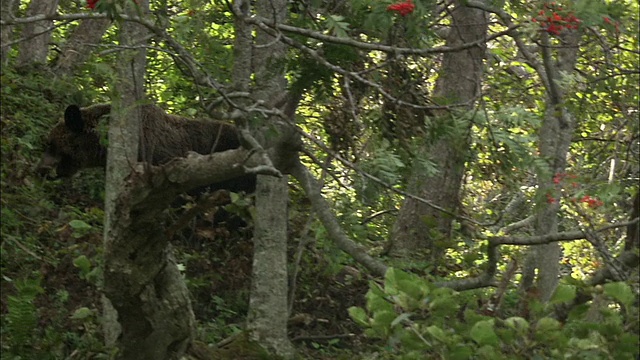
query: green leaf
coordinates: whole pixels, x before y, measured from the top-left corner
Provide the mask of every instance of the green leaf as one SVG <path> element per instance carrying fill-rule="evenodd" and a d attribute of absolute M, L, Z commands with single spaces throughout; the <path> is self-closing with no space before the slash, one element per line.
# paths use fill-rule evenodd
<path fill-rule="evenodd" d="M 393 268 L 389 268 L 385 274 L 384 288 L 384 292 L 390 295 L 397 295 L 399 291 L 398 287 L 398 283 L 399 279 L 403 278 L 403 271 Z"/>
<path fill-rule="evenodd" d="M 600 344 L 595 343 L 589 338 L 583 339 L 573 338 L 569 341 L 568 345 L 573 348 L 576 348 L 583 351 L 594 350 L 598 350 L 600 346 Z"/>
<path fill-rule="evenodd" d="M 536 333 L 541 333 L 559 330 L 561 327 L 561 325 L 559 321 L 555 319 L 547 317 L 544 317 L 539 320 L 536 325 Z"/>
<path fill-rule="evenodd" d="M 493 360 L 502 358 L 499 353 L 497 353 L 495 348 L 494 347 L 494 346 L 489 345 L 485 345 L 478 349 L 477 352 L 476 356 L 480 359 L 489 359 Z"/>
<path fill-rule="evenodd" d="M 81 255 L 76 258 L 73 261 L 74 266 L 75 266 L 80 269 L 81 273 L 81 274 L 85 275 L 88 274 L 91 269 L 91 263 L 89 259 L 84 255 Z"/>
<path fill-rule="evenodd" d="M 632 290 L 629 285 L 623 282 L 616 282 L 614 283 L 608 283 L 604 285 L 604 294 L 613 298 L 617 301 L 626 306 L 630 305 L 634 300 L 634 294 Z"/>
<path fill-rule="evenodd" d="M 73 220 L 69 222 L 69 225 L 75 230 L 88 230 L 92 228 L 92 226 L 81 220 Z"/>
<path fill-rule="evenodd" d="M 619 354 L 621 353 L 626 354 L 631 358 L 633 353 L 637 351 L 639 344 L 640 340 L 636 334 L 626 333 L 621 334 L 618 342 L 618 346 L 616 347 L 615 352 Z M 615 358 L 623 358 L 623 356 L 619 356 Z"/>
<path fill-rule="evenodd" d="M 95 267 L 84 276 L 86 280 L 94 284 L 101 284 L 102 278 L 102 268 L 100 267 Z"/>
<path fill-rule="evenodd" d="M 573 285 L 559 284 L 550 301 L 551 304 L 555 304 L 568 302 L 574 299 L 576 295 L 576 287 Z"/>
<path fill-rule="evenodd" d="M 388 337 L 391 331 L 391 326 L 392 322 L 397 318 L 395 312 L 389 311 L 381 311 L 376 313 L 371 320 L 371 326 L 373 330 L 375 330 L 378 335 L 384 338 Z"/>
<path fill-rule="evenodd" d="M 361 326 L 369 326 L 369 318 L 366 312 L 363 308 L 353 306 L 348 309 L 348 312 L 350 316 L 355 322 Z"/>
<path fill-rule="evenodd" d="M 428 305 L 429 310 L 438 315 L 444 316 L 448 315 L 452 315 L 458 312 L 460 307 L 458 293 L 453 290 L 449 288 L 436 288 L 431 292 L 432 299 Z"/>
<path fill-rule="evenodd" d="M 404 313 L 402 314 L 401 314 L 394 319 L 391 324 L 391 327 L 394 327 L 402 323 L 406 320 L 409 320 L 411 315 L 410 313 Z"/>
<path fill-rule="evenodd" d="M 93 311 L 90 309 L 86 307 L 82 307 L 78 309 L 71 315 L 71 319 L 77 320 L 81 320 L 89 318 L 93 315 Z"/>
<path fill-rule="evenodd" d="M 462 344 L 458 344 L 450 351 L 449 355 L 449 359 L 454 360 L 467 360 L 472 358 L 473 354 L 473 350 L 470 346 Z"/>
<path fill-rule="evenodd" d="M 511 317 L 509 318 L 508 318 L 504 321 L 505 325 L 521 334 L 525 334 L 528 331 L 530 326 L 526 319 L 525 319 L 521 317 Z"/>
<path fill-rule="evenodd" d="M 342 21 L 344 18 L 343 16 L 333 15 L 329 15 L 327 18 L 327 22 L 329 31 L 338 37 L 347 38 L 348 36 L 349 23 Z"/>
<path fill-rule="evenodd" d="M 430 335 L 437 340 L 444 343 L 447 343 L 448 336 L 447 335 L 444 330 L 443 330 L 439 327 L 435 325 L 434 325 L 427 327 L 426 332 Z"/>
<path fill-rule="evenodd" d="M 430 340 L 422 338 L 415 332 L 402 329 L 396 332 L 390 341 L 390 342 L 394 343 L 398 340 L 405 355 L 406 354 L 410 354 L 416 351 L 423 351 L 427 348 L 429 348 L 432 346 Z M 415 359 L 424 359 L 419 357 Z M 409 358 L 416 358 L 414 357 L 406 357 Z M 405 359 L 404 355 L 402 358 Z"/>
<path fill-rule="evenodd" d="M 494 330 L 494 319 L 487 319 L 489 320 L 478 321 L 473 327 L 470 332 L 470 335 L 473 340 L 480 345 L 486 345 L 495 346 L 499 344 L 499 339 L 497 335 Z"/>
<path fill-rule="evenodd" d="M 366 300 L 366 307 L 371 313 L 375 313 L 379 311 L 393 311 L 393 305 L 386 298 L 386 294 L 381 290 L 377 284 L 371 282 L 369 290 L 365 296 Z"/>

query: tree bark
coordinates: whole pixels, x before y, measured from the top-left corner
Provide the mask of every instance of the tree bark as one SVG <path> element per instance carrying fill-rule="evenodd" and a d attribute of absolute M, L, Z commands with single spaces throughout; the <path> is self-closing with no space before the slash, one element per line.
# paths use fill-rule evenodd
<path fill-rule="evenodd" d="M 53 26 L 53 21 L 49 20 L 43 20 L 25 24 L 22 33 L 22 38 L 26 39 L 21 44 L 16 66 L 22 67 L 41 64 L 46 64 L 49 51 L 49 44 L 51 40 L 51 30 Z M 45 15 L 51 15 L 55 14 L 58 4 L 58 0 L 32 0 L 27 11 L 27 16 Z"/>
<path fill-rule="evenodd" d="M 0 28 L 0 42 L 1 46 L 0 51 L 0 65 L 8 65 L 8 57 L 11 47 L 9 44 L 13 37 L 13 33 L 14 25 L 5 25 Z M 4 0 L 0 3 L 1 9 L 0 14 L 0 18 L 5 21 L 9 20 L 11 16 L 13 16 L 18 8 L 19 2 L 15 0 L 12 1 L 8 0 Z"/>
<path fill-rule="evenodd" d="M 117 293 L 118 289 L 111 289 L 112 279 L 109 273 L 109 264 L 112 253 L 109 249 L 118 245 L 124 235 L 117 225 L 120 221 L 116 208 L 116 202 L 124 187 L 124 180 L 131 171 L 132 165 L 137 162 L 138 155 L 140 119 L 137 112 L 131 110 L 136 100 L 142 99 L 144 95 L 144 68 L 146 64 L 146 52 L 143 48 L 137 54 L 130 52 L 120 52 L 117 66 L 118 79 L 115 85 L 119 98 L 113 100 L 112 111 L 108 135 L 109 143 L 106 173 L 104 237 L 105 249 L 105 291 L 103 302 L 105 323 L 104 325 L 105 341 L 108 346 L 118 346 L 117 342 L 122 332 L 122 328 L 118 320 L 118 314 L 112 302 L 113 295 Z M 135 24 L 131 23 L 120 23 L 119 37 L 122 44 L 127 44 L 133 41 Z"/>
<path fill-rule="evenodd" d="M 287 358 L 291 358 L 293 354 L 293 349 L 287 337 L 287 321 L 289 317 L 286 294 L 288 293 L 287 252 L 287 229 L 288 217 L 287 208 L 288 196 L 287 177 L 279 178 L 261 175 L 258 178 L 256 193 L 256 214 L 255 223 L 252 288 L 250 298 L 248 321 L 252 339 L 273 351 L 278 355 Z"/>
<path fill-rule="evenodd" d="M 434 144 L 428 144 L 426 138 L 418 156 L 421 159 L 429 158 L 436 164 L 439 171 L 436 175 L 428 175 L 420 165 L 420 160 L 414 163 L 408 186 L 409 191 L 453 213 L 458 211 L 460 192 L 469 146 L 469 130 L 472 123 L 471 119 L 462 117 L 468 111 L 479 93 L 483 72 L 483 61 L 485 54 L 485 46 L 477 46 L 458 52 L 444 54 L 442 64 L 434 93 L 434 99 L 443 104 L 470 104 L 457 111 L 435 113 L 436 126 L 441 128 L 456 123 L 460 124 L 455 131 L 449 131 L 438 138 Z M 391 232 L 390 255 L 405 257 L 414 254 L 421 250 L 427 250 L 431 261 L 435 264 L 442 260 L 447 241 L 451 233 L 452 217 L 416 200 L 407 198 L 404 202 Z M 447 37 L 447 46 L 453 47 L 483 39 L 487 29 L 487 19 L 484 11 L 463 6 L 461 1 L 455 1 L 455 9 L 451 11 L 453 27 L 449 31 Z"/>
<path fill-rule="evenodd" d="M 288 304 L 287 247 L 287 200 L 288 189 L 286 177 L 282 179 L 275 179 L 259 175 L 256 194 L 256 217 L 254 235 L 254 252 L 252 278 L 252 287 L 248 323 L 251 339 L 283 358 L 293 358 L 293 348 L 287 337 Z M 287 83 L 284 77 L 284 66 L 286 51 L 286 46 L 271 35 L 259 30 L 256 39 L 257 46 L 253 49 L 252 60 L 255 71 L 255 86 L 254 97 L 268 104 L 274 104 L 274 97 L 285 92 Z M 255 3 L 256 13 L 277 23 L 283 23 L 287 17 L 287 0 L 260 0 Z M 262 129 L 252 129 L 255 134 Z M 279 158 L 280 154 L 275 154 L 274 158 Z"/>
<path fill-rule="evenodd" d="M 557 232 L 560 195 L 554 191 L 555 187 L 552 180 L 554 175 L 564 173 L 567 166 L 567 156 L 571 143 L 571 139 L 576 125 L 574 117 L 564 105 L 567 96 L 566 91 L 562 84 L 561 74 L 572 74 L 577 61 L 579 36 L 579 31 L 564 32 L 562 39 L 563 45 L 557 50 L 557 58 L 553 62 L 548 35 L 543 34 L 542 54 L 545 65 L 545 74 L 539 74 L 548 78 L 547 98 L 545 114 L 539 133 L 539 156 L 548 163 L 548 168 L 538 173 L 537 179 L 538 183 L 537 198 L 540 202 L 536 216 L 535 229 L 536 235 L 544 235 Z M 558 284 L 559 268 L 561 249 L 558 242 L 531 247 L 523 268 L 522 290 L 530 293 L 533 289 L 536 296 L 545 302 L 550 299 Z M 539 270 L 536 277 L 535 269 Z"/>
<path fill-rule="evenodd" d="M 180 359 L 195 335 L 195 319 L 191 307 L 188 291 L 174 259 L 162 222 L 157 220 L 164 207 L 159 207 L 153 210 L 135 208 L 130 194 L 125 192 L 128 177 L 137 162 L 140 133 L 140 116 L 137 102 L 144 99 L 144 77 L 146 62 L 146 50 L 141 47 L 135 50 L 122 51 L 119 55 L 116 91 L 119 97 L 114 99 L 109 130 L 109 144 L 107 166 L 107 180 L 105 206 L 105 257 L 104 290 L 107 299 L 105 311 L 116 310 L 120 330 L 113 323 L 114 313 L 110 312 L 105 315 L 107 320 L 105 332 L 109 342 L 117 338 L 118 355 L 119 359 Z M 133 22 L 122 23 L 120 30 L 120 44 L 130 46 L 146 33 L 145 28 Z M 137 1 L 143 13 L 148 13 L 148 1 Z M 131 16 L 135 16 L 136 11 L 131 3 L 126 10 Z M 138 171 L 131 176 L 142 176 Z"/>
<path fill-rule="evenodd" d="M 107 19 L 85 19 L 80 22 L 63 46 L 54 66 L 55 72 L 65 75 L 71 75 L 75 69 L 86 61 L 94 49 L 92 46 L 99 44 L 102 37 L 111 24 L 111 20 Z"/>

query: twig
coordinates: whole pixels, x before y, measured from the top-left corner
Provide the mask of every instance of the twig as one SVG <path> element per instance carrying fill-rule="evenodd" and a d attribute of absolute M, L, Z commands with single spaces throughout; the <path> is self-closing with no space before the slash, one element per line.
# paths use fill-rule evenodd
<path fill-rule="evenodd" d="M 355 334 L 336 334 L 332 335 L 317 335 L 299 336 L 292 339 L 291 341 L 298 341 L 319 340 L 328 340 L 337 339 L 350 338 L 355 337 Z"/>

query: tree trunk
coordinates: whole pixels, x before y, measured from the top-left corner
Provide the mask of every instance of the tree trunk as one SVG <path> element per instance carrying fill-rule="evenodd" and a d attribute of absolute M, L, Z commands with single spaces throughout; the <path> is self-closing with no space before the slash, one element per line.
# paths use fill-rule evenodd
<path fill-rule="evenodd" d="M 564 173 L 567 165 L 567 156 L 571 143 L 571 139 L 576 125 L 573 115 L 569 113 L 564 104 L 566 100 L 566 89 L 562 87 L 561 74 L 572 74 L 577 61 L 579 32 L 564 32 L 562 39 L 564 45 L 557 50 L 557 60 L 553 61 L 547 35 L 542 35 L 545 40 L 541 48 L 545 67 L 545 74 L 539 74 L 547 77 L 549 86 L 547 90 L 548 96 L 544 119 L 539 134 L 539 156 L 547 161 L 548 167 L 537 175 L 538 182 L 537 199 L 541 202 L 536 218 L 535 229 L 536 235 L 544 235 L 557 232 L 560 195 L 555 189 L 552 179 L 555 174 Z M 538 245 L 531 248 L 523 269 L 522 290 L 530 293 L 534 290 L 534 294 L 544 301 L 548 301 L 552 295 L 558 283 L 559 265 L 561 250 L 559 243 L 554 242 L 546 245 Z M 534 269 L 538 269 L 537 278 Z"/>
<path fill-rule="evenodd" d="M 4 66 L 8 64 L 8 56 L 11 49 L 11 45 L 7 45 L 13 40 L 13 33 L 14 25 L 7 25 L 0 28 L 0 42 L 1 46 L 0 51 L 0 65 Z M 18 8 L 19 2 L 15 1 L 4 0 L 0 2 L 1 9 L 0 14 L 0 18 L 5 21 L 9 20 L 11 16 L 15 14 L 15 12 Z"/>
<path fill-rule="evenodd" d="M 293 348 L 287 337 L 288 304 L 287 247 L 287 225 L 288 221 L 287 210 L 288 189 L 286 177 L 281 179 L 259 176 L 256 194 L 256 216 L 254 238 L 254 252 L 248 328 L 252 339 L 282 358 L 293 358 Z M 256 42 L 259 46 L 254 48 L 252 59 L 255 71 L 255 98 L 270 104 L 274 104 L 274 97 L 285 92 L 287 83 L 284 77 L 284 63 L 286 52 L 286 46 L 271 35 L 259 30 L 257 34 Z M 270 19 L 277 23 L 285 22 L 288 1 L 284 0 L 262 0 L 255 3 L 257 15 Z"/>
<path fill-rule="evenodd" d="M 436 175 L 427 175 L 418 161 L 414 164 L 409 182 L 409 191 L 455 214 L 459 206 L 459 195 L 468 154 L 471 119 L 461 117 L 471 108 L 471 104 L 478 95 L 483 74 L 484 45 L 478 45 L 459 52 L 445 53 L 434 93 L 435 100 L 442 104 L 470 104 L 462 108 L 458 107 L 461 111 L 436 113 L 435 125 L 440 128 L 458 123 L 456 131 L 449 131 L 441 136 L 432 144 L 428 144 L 426 139 L 418 157 L 422 159 L 429 158 L 436 164 L 439 171 Z M 408 256 L 422 250 L 428 250 L 431 261 L 435 264 L 442 260 L 451 231 L 453 217 L 414 199 L 406 198 L 391 232 L 390 254 L 396 256 Z M 453 47 L 484 39 L 487 28 L 487 20 L 484 11 L 467 7 L 457 0 L 451 14 L 453 25 L 447 36 L 447 46 Z"/>
<path fill-rule="evenodd" d="M 287 228 L 288 218 L 287 207 L 288 197 L 287 176 L 280 179 L 274 177 L 261 175 L 258 178 L 256 193 L 256 211 L 254 241 L 253 272 L 248 321 L 252 339 L 271 350 L 280 357 L 292 358 L 293 350 L 287 336 L 288 305 L 287 300 L 288 285 L 287 260 Z"/>
<path fill-rule="evenodd" d="M 55 64 L 54 68 L 56 72 L 66 75 L 71 75 L 76 68 L 85 62 L 95 48 L 91 46 L 99 44 L 105 32 L 111 25 L 111 20 L 107 19 L 85 19 L 80 22 L 63 46 Z"/>
<path fill-rule="evenodd" d="M 53 25 L 53 21 L 49 20 L 43 20 L 25 24 L 22 33 L 22 38 L 26 39 L 21 44 L 16 66 L 23 67 L 46 63 L 49 51 L 49 44 L 51 40 L 51 32 Z M 45 16 L 55 14 L 58 4 L 58 0 L 32 0 L 27 11 L 27 16 L 45 15 Z"/>
<path fill-rule="evenodd" d="M 146 50 L 142 47 L 136 50 L 119 52 L 117 93 L 120 98 L 114 99 L 109 130 L 109 144 L 107 166 L 107 181 L 105 205 L 105 258 L 104 289 L 107 300 L 106 311 L 116 309 L 120 330 L 114 327 L 114 313 L 106 313 L 106 333 L 109 341 L 117 339 L 118 355 L 120 359 L 180 359 L 195 336 L 195 319 L 191 307 L 188 290 L 174 260 L 162 222 L 158 218 L 164 208 L 159 208 L 154 211 L 135 209 L 130 194 L 124 193 L 126 178 L 138 161 L 140 132 L 140 116 L 137 102 L 144 99 L 144 77 L 146 61 Z M 120 43 L 128 47 L 146 33 L 146 29 L 132 22 L 122 23 L 120 31 Z M 137 1 L 144 13 L 148 13 L 148 1 Z M 136 12 L 129 4 L 128 13 L 134 17 Z M 131 176 L 143 176 L 139 171 Z"/>

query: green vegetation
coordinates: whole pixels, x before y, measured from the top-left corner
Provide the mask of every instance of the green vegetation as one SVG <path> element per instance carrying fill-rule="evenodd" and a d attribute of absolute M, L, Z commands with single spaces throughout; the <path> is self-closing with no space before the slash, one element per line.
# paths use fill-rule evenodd
<path fill-rule="evenodd" d="M 366 337 L 385 340 L 388 356 L 383 358 L 417 359 L 432 358 L 459 359 L 528 359 L 533 358 L 556 359 L 633 359 L 637 354 L 638 336 L 625 330 L 637 326 L 638 307 L 633 305 L 635 296 L 627 283 L 611 283 L 596 288 L 594 296 L 597 301 L 573 309 L 566 320 L 562 323 L 553 317 L 554 307 L 576 298 L 576 285 L 563 284 L 558 287 L 550 302 L 545 305 L 534 300 L 527 305 L 529 309 L 518 313 L 528 313 L 527 318 L 509 315 L 514 309 L 500 307 L 495 298 L 482 291 L 459 293 L 447 288 L 439 288 L 423 277 L 390 268 L 382 286 L 373 282 L 366 296 L 366 310 L 357 306 L 349 309 L 352 318 L 365 329 Z"/>
<path fill-rule="evenodd" d="M 323 184 L 322 192 L 346 237 L 390 268 L 382 278 L 339 247 L 298 181 L 290 176 L 288 220 L 289 334 L 300 359 L 637 359 L 640 351 L 638 244 L 633 242 L 640 171 L 638 32 L 638 2 L 582 0 L 570 2 L 482 2 L 489 21 L 488 40 L 478 92 L 470 104 L 434 98 L 445 52 L 428 52 L 447 45 L 443 32 L 452 29 L 451 12 L 435 12 L 436 1 L 396 1 L 396 10 L 388 11 L 391 1 L 360 0 L 348 2 L 290 1 L 287 24 L 306 30 L 281 32 L 290 46 L 283 65 L 291 93 L 301 94 L 294 119 L 305 135 L 302 162 Z M 43 151 L 45 137 L 69 104 L 86 105 L 110 101 L 114 94 L 117 29 L 109 27 L 68 77 L 56 73 L 60 49 L 78 28 L 78 19 L 53 21 L 52 44 L 44 64 L 18 65 L 22 39 L 9 48 L 0 75 L 1 93 L 0 349 L 3 359 L 114 359 L 117 350 L 105 346 L 102 324 L 104 169 L 89 169 L 70 179 L 45 180 L 33 173 Z M 198 326 L 191 358 L 264 359 L 270 356 L 248 344 L 244 331 L 251 290 L 254 209 L 252 195 L 231 194 L 232 204 L 208 208 L 172 234 L 171 245 L 188 288 Z M 226 2 L 191 0 L 182 2 L 150 1 L 157 25 L 199 64 L 196 68 L 217 82 L 215 86 L 194 80 L 183 55 L 164 38 L 155 37 L 148 50 L 146 89 L 148 97 L 168 112 L 193 117 L 212 117 L 240 109 L 257 118 L 263 109 L 251 113 L 244 94 L 233 90 L 236 20 Z M 430 248 L 411 249 L 407 257 L 391 253 L 391 235 L 408 196 L 421 197 L 419 186 L 450 171 L 438 165 L 440 153 L 432 149 L 443 139 L 451 139 L 450 148 L 465 154 L 457 165 L 464 168 L 459 201 L 437 215 L 419 216 L 419 223 L 429 225 Z M 528 250 L 524 240 L 539 234 L 535 216 L 554 205 L 560 248 L 558 285 L 549 301 L 540 300 L 540 288 L 521 289 Z M 543 38 L 555 55 L 566 44 L 561 31 L 581 31 L 575 72 L 559 74 L 555 82 L 566 93 L 555 115 L 550 109 L 546 83 L 513 39 L 526 43 L 541 67 Z M 544 121 L 569 113 L 575 121 L 564 168 L 560 172 L 539 152 Z M 168 210 L 167 229 L 198 202 L 187 195 L 180 206 Z M 90 12 L 82 1 L 59 1 L 59 16 Z M 485 284 L 455 291 L 450 282 L 481 277 L 495 269 Z M 29 2 L 18 1 L 15 16 L 25 17 Z M 448 232 L 437 227 L 443 217 L 452 224 Z M 510 33 L 504 15 L 519 27 Z M 412 184 L 410 178 L 416 171 L 424 175 Z M 442 255 L 435 262 L 428 257 L 438 250 Z M 21 39 L 17 30 L 11 41 Z"/>

